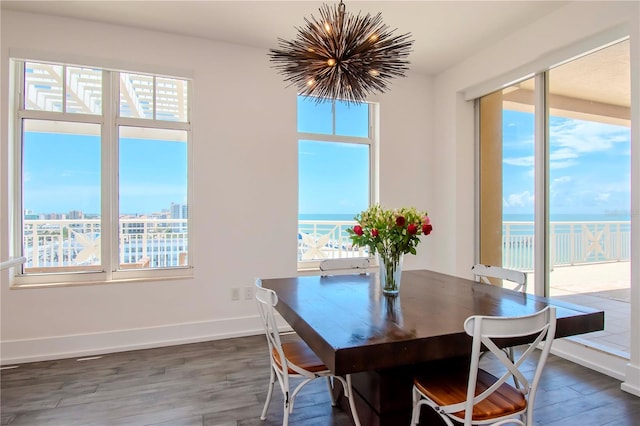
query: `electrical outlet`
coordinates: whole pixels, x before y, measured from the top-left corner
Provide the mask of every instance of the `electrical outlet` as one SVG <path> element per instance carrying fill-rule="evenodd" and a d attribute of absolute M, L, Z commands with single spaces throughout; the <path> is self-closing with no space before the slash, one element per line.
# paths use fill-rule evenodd
<path fill-rule="evenodd" d="M 245 292 L 244 294 L 245 300 L 249 300 L 254 298 L 254 287 L 245 287 Z"/>
<path fill-rule="evenodd" d="M 232 288 L 231 291 L 231 300 L 238 301 L 236 300 L 240 300 L 240 292 L 239 288 Z"/>

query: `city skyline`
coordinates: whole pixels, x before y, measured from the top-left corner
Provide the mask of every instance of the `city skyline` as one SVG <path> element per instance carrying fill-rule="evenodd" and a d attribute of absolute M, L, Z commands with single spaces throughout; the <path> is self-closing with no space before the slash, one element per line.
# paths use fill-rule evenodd
<path fill-rule="evenodd" d="M 158 211 L 135 213 L 121 213 L 119 217 L 138 217 L 160 215 L 165 214 L 169 214 L 174 218 L 186 218 L 187 204 L 185 203 L 176 203 L 172 202 L 168 208 L 164 208 Z M 22 211 L 24 216 L 43 216 L 66 215 L 68 219 L 74 219 L 83 217 L 98 218 L 100 217 L 100 213 L 85 212 L 76 209 L 65 212 L 56 212 L 52 211 L 46 212 L 36 212 L 31 209 L 26 208 Z M 180 212 L 177 217 L 173 217 L 174 215 L 175 207 L 177 207 Z M 51 217 L 45 217 L 45 219 L 49 219 Z"/>

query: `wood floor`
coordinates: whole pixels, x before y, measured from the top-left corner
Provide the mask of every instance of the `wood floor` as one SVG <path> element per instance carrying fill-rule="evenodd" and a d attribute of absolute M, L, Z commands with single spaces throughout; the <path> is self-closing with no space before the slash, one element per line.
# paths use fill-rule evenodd
<path fill-rule="evenodd" d="M 277 385 L 266 422 L 259 419 L 266 393 L 269 371 L 265 336 L 252 336 L 240 338 L 106 355 L 96 359 L 79 360 L 71 359 L 25 364 L 15 368 L 4 368 L 1 372 L 1 425 L 31 425 L 74 426 L 78 425 L 179 426 L 278 425 L 282 423 L 282 397 Z M 640 425 L 640 398 L 621 391 L 618 381 L 552 355 L 547 364 L 536 404 L 536 425 L 552 426 Z M 296 400 L 294 412 L 289 422 L 293 426 L 352 425 L 349 415 L 340 409 L 331 407 L 325 381 L 318 380 L 304 388 Z"/>

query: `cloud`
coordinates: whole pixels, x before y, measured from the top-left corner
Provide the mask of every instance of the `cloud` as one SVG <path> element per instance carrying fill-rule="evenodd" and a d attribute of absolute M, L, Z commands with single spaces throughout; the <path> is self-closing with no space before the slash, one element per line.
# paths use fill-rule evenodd
<path fill-rule="evenodd" d="M 528 191 L 524 191 L 518 194 L 515 193 L 509 194 L 503 201 L 503 205 L 505 208 L 512 207 L 524 207 L 529 205 L 533 205 L 534 200 L 534 196 Z"/>
<path fill-rule="evenodd" d="M 562 119 L 562 120 L 554 120 L 550 126 L 551 147 L 559 147 L 550 154 L 553 156 L 559 151 L 570 152 L 576 154 L 607 151 L 612 148 L 615 143 L 629 143 L 630 133 L 628 128 L 624 127 L 589 121 Z"/>
<path fill-rule="evenodd" d="M 558 160 L 562 160 L 569 159 L 578 158 L 578 154 L 573 150 L 568 148 L 563 148 L 555 150 L 551 153 L 550 154 L 550 159 L 551 161 Z"/>
<path fill-rule="evenodd" d="M 560 176 L 553 179 L 549 186 L 549 198 L 551 202 L 551 206 L 554 210 L 562 206 L 572 205 L 576 208 L 578 204 L 576 198 L 581 196 L 578 195 L 578 187 L 582 184 L 571 176 Z"/>
<path fill-rule="evenodd" d="M 567 118 L 551 116 L 550 129 L 549 166 L 552 180 L 549 185 L 549 196 L 554 213 L 599 212 L 602 208 L 619 209 L 628 209 L 630 186 L 629 166 L 630 150 L 630 129 L 627 127 Z M 532 149 L 518 132 L 505 130 L 505 134 L 510 139 L 503 144 L 504 185 L 503 204 L 505 211 L 516 212 L 530 209 L 533 202 L 532 188 L 535 162 Z M 511 129 L 510 123 L 505 123 L 505 128 Z"/>
<path fill-rule="evenodd" d="M 565 161 L 556 161 L 550 162 L 550 168 L 555 170 L 556 169 L 563 169 L 565 168 L 572 167 L 578 164 L 576 161 L 572 160 L 569 160 Z"/>
<path fill-rule="evenodd" d="M 551 197 L 553 197 L 564 192 L 566 187 L 570 186 L 575 179 L 571 176 L 562 176 L 555 178 L 551 181 L 549 189 L 550 189 L 550 193 Z M 571 191 L 574 192 L 576 191 Z"/>
<path fill-rule="evenodd" d="M 527 157 L 522 157 L 504 158 L 503 161 L 504 163 L 509 165 L 518 166 L 529 167 L 534 165 L 534 157 L 532 156 L 525 156 Z"/>
<path fill-rule="evenodd" d="M 519 133 L 511 137 L 505 137 L 503 140 L 503 148 L 519 148 L 530 147 L 534 145 L 535 141 L 533 134 L 527 135 L 523 135 Z"/>
<path fill-rule="evenodd" d="M 549 157 L 551 169 L 562 169 L 582 166 L 579 159 L 584 155 L 595 153 L 604 153 L 616 148 L 616 155 L 620 155 L 620 149 L 614 145 L 623 144 L 628 147 L 630 139 L 630 129 L 626 127 L 596 122 L 556 117 L 551 117 L 550 132 L 551 143 Z M 520 150 L 534 142 L 532 135 L 523 135 L 518 133 L 504 140 L 503 148 L 507 151 Z M 526 156 L 505 156 L 502 162 L 506 165 L 521 167 L 534 167 L 534 157 L 530 155 Z M 506 122 L 505 127 L 513 127 L 518 123 Z M 623 155 L 629 156 L 628 148 Z"/>

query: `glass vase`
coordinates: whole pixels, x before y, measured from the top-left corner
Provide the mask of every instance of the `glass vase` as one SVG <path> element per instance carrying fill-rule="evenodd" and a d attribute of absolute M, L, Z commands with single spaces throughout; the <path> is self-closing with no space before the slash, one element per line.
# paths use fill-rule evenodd
<path fill-rule="evenodd" d="M 379 268 L 379 275 L 380 283 L 383 294 L 390 296 L 395 296 L 399 293 L 400 289 L 403 259 L 403 253 L 387 255 L 377 253 Z"/>

